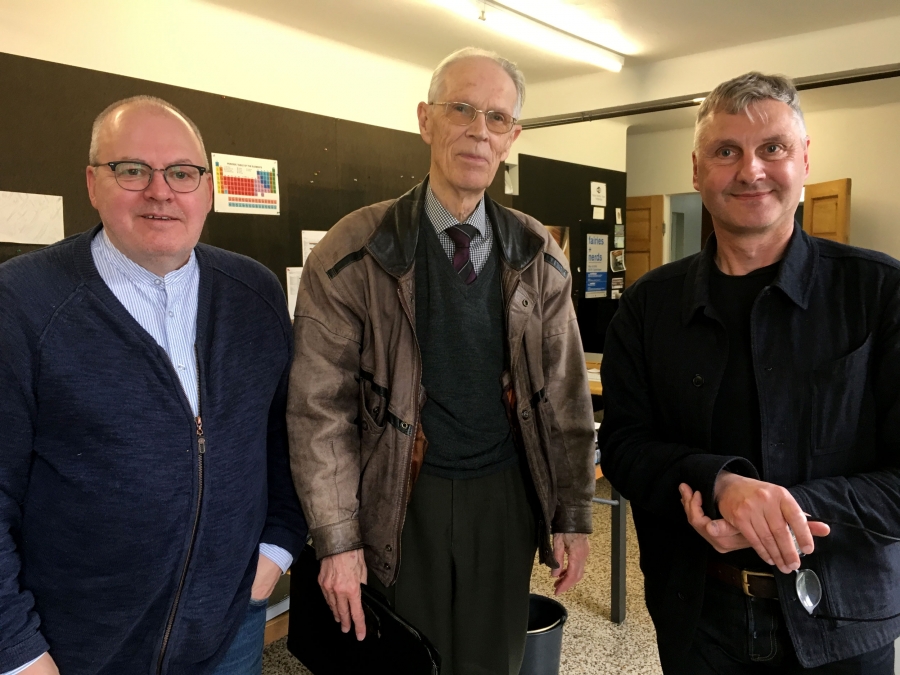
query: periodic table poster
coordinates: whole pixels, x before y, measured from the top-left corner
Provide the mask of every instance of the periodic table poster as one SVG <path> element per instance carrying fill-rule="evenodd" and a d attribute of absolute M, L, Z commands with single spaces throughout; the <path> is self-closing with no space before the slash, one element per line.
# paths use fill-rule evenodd
<path fill-rule="evenodd" d="M 262 215 L 280 215 L 280 196 L 278 184 L 278 166 L 275 160 L 212 153 L 212 167 L 215 191 L 214 208 L 216 212 Z"/>

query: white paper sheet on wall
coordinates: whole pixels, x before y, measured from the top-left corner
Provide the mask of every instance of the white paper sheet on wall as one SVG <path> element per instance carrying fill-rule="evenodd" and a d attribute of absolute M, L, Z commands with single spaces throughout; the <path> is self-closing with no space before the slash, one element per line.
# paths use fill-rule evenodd
<path fill-rule="evenodd" d="M 303 265 L 305 265 L 309 254 L 318 242 L 324 237 L 327 232 L 326 231 L 304 230 L 301 232 L 302 256 Z"/>
<path fill-rule="evenodd" d="M 13 243 L 50 245 L 64 238 L 63 209 L 63 198 L 58 196 L 0 191 L 0 242 Z"/>
<path fill-rule="evenodd" d="M 302 274 L 302 267 L 286 267 L 287 294 L 288 308 L 292 318 L 294 314 L 296 305 L 300 282 Z"/>

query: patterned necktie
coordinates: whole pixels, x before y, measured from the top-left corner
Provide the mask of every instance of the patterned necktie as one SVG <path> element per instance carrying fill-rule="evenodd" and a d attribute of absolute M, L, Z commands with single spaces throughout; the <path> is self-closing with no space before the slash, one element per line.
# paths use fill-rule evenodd
<path fill-rule="evenodd" d="M 455 246 L 455 251 L 452 262 L 453 267 L 463 282 L 468 285 L 475 281 L 477 275 L 470 257 L 470 246 L 471 240 L 478 232 L 477 228 L 469 224 L 459 224 L 444 230 L 452 240 Z"/>

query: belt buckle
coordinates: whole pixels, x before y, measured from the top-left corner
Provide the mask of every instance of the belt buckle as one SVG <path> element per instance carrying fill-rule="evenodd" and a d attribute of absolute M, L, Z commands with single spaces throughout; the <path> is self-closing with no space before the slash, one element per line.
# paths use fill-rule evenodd
<path fill-rule="evenodd" d="M 742 589 L 745 595 L 752 597 L 758 597 L 750 592 L 749 583 L 749 577 L 753 576 L 758 577 L 763 577 L 774 578 L 774 574 L 765 572 L 757 572 L 749 570 L 741 570 L 741 575 Z"/>

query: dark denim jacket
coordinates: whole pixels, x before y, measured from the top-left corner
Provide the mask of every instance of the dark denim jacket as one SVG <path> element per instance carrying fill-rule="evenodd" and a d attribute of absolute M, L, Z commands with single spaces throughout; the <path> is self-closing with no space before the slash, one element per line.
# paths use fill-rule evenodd
<path fill-rule="evenodd" d="M 862 532 L 859 527 L 894 536 L 900 534 L 900 263 L 885 255 L 810 237 L 796 227 L 774 284 L 764 289 L 752 307 L 751 344 L 760 407 L 762 467 L 710 445 L 713 408 L 728 356 L 727 333 L 709 305 L 709 275 L 717 244 L 712 236 L 702 253 L 651 271 L 626 291 L 608 332 L 602 368 L 606 409 L 600 440 L 604 475 L 632 502 L 646 582 L 646 601 L 657 628 L 661 656 L 675 658 L 688 649 L 702 606 L 708 544 L 687 524 L 676 486 L 682 481 L 702 491 L 708 514 L 716 517 L 711 488 L 722 468 L 788 487 L 803 510 L 832 525 L 832 534 L 816 542 L 816 551 L 802 562 L 818 572 L 826 593 L 819 611 L 832 616 L 878 618 L 900 613 L 900 545 Z M 879 648 L 900 635 L 900 619 L 872 623 L 840 622 L 810 618 L 796 599 L 793 575 L 776 574 L 783 608 L 800 661 L 806 668 Z"/>

